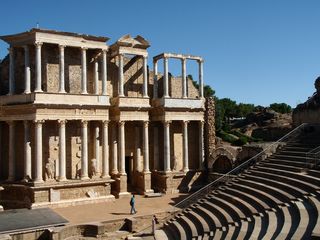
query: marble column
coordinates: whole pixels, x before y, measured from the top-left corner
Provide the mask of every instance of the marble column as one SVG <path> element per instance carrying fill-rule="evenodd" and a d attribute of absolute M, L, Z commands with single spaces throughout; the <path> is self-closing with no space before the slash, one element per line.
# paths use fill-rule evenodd
<path fill-rule="evenodd" d="M 189 171 L 188 162 L 189 162 L 188 157 L 188 121 L 183 121 L 183 170 L 184 172 L 188 172 Z"/>
<path fill-rule="evenodd" d="M 203 60 L 199 60 L 198 62 L 199 66 L 199 93 L 201 98 L 205 97 L 204 96 L 204 91 L 203 87 L 204 89 L 203 76 Z"/>
<path fill-rule="evenodd" d="M 88 121 L 82 120 L 84 121 L 81 121 L 82 139 L 81 140 L 81 178 L 82 180 L 89 179 L 88 174 Z"/>
<path fill-rule="evenodd" d="M 155 126 L 153 129 L 154 131 L 153 130 L 154 147 L 153 157 L 154 161 L 153 168 L 155 170 L 160 170 L 159 167 L 159 131 L 158 127 Z"/>
<path fill-rule="evenodd" d="M 181 60 L 182 68 L 182 96 L 183 98 L 187 98 L 187 83 L 186 68 L 186 58 L 182 58 Z"/>
<path fill-rule="evenodd" d="M 112 128 L 112 174 L 118 174 L 118 153 L 117 132 L 117 128 L 118 127 L 114 126 Z"/>
<path fill-rule="evenodd" d="M 30 60 L 29 47 L 30 46 L 26 45 L 24 47 L 24 53 L 25 69 L 25 78 L 24 76 L 25 84 L 25 88 L 24 93 L 27 94 L 31 92 L 31 85 L 30 78 L 31 80 L 30 64 Z"/>
<path fill-rule="evenodd" d="M 35 175 L 34 182 L 39 182 L 37 183 L 43 182 L 43 161 L 42 142 L 42 126 L 44 122 L 45 121 L 38 120 L 36 121 L 35 122 L 35 164 L 36 164 L 35 169 Z"/>
<path fill-rule="evenodd" d="M 14 53 L 14 49 L 15 48 L 11 47 L 9 49 L 8 47 L 9 53 L 9 90 L 8 95 L 13 95 L 15 91 L 15 64 Z"/>
<path fill-rule="evenodd" d="M 59 181 L 63 181 L 67 180 L 66 175 L 66 120 L 60 120 L 58 121 L 59 123 Z"/>
<path fill-rule="evenodd" d="M 123 71 L 124 63 L 123 54 L 119 54 L 118 56 L 119 60 L 119 71 L 118 76 L 119 74 L 118 94 L 121 97 L 125 96 L 124 95 L 124 75 Z"/>
<path fill-rule="evenodd" d="M 99 63 L 97 59 L 95 59 L 94 64 L 94 94 L 98 95 L 99 93 Z"/>
<path fill-rule="evenodd" d="M 204 168 L 204 121 L 200 121 L 199 124 L 199 170 L 203 170 Z"/>
<path fill-rule="evenodd" d="M 155 59 L 155 61 L 153 61 L 154 77 L 153 79 L 154 83 L 153 81 L 154 84 L 153 89 L 153 97 L 154 99 L 158 98 L 158 63 Z"/>
<path fill-rule="evenodd" d="M 59 93 L 65 93 L 65 61 L 64 52 L 65 46 L 61 45 L 59 45 L 59 81 Z"/>
<path fill-rule="evenodd" d="M 32 176 L 32 167 L 31 152 L 31 148 L 30 129 L 30 125 L 29 121 L 24 121 L 24 180 L 28 181 L 31 180 Z"/>
<path fill-rule="evenodd" d="M 135 128 L 135 137 L 134 135 L 135 139 L 135 170 L 139 172 L 140 170 L 141 172 L 141 168 L 140 164 L 141 166 L 140 159 L 141 154 L 140 139 L 140 129 L 137 125 Z"/>
<path fill-rule="evenodd" d="M 36 79 L 35 88 L 35 92 L 42 92 L 42 78 L 41 55 L 41 50 L 42 44 L 41 42 L 37 42 L 36 44 L 35 42 L 36 54 L 35 58 L 36 72 Z"/>
<path fill-rule="evenodd" d="M 144 170 L 142 170 L 146 173 L 148 173 L 150 172 L 149 167 L 149 130 L 148 125 L 149 127 L 149 123 L 148 121 L 144 121 L 143 124 L 143 146 L 144 164 Z"/>
<path fill-rule="evenodd" d="M 119 128 L 118 132 L 119 134 L 118 140 L 119 138 L 119 150 L 120 174 L 122 175 L 126 175 L 125 166 L 125 123 L 124 121 L 120 121 L 119 124 Z"/>
<path fill-rule="evenodd" d="M 8 181 L 14 181 L 15 179 L 15 173 L 16 163 L 15 156 L 16 150 L 15 129 L 15 125 L 16 125 L 15 121 L 8 121 L 9 129 L 9 142 L 8 163 Z"/>
<path fill-rule="evenodd" d="M 170 97 L 169 94 L 169 82 L 168 65 L 168 58 L 164 57 L 163 60 L 164 68 L 163 85 L 163 89 L 164 93 L 163 96 L 164 98 L 168 98 Z"/>
<path fill-rule="evenodd" d="M 81 68 L 82 72 L 81 79 L 81 94 L 88 94 L 87 89 L 87 59 L 86 52 L 87 48 L 81 48 Z"/>
<path fill-rule="evenodd" d="M 103 124 L 102 128 L 103 130 L 103 135 L 102 152 L 102 178 L 108 178 L 110 177 L 109 172 L 109 153 L 108 136 L 108 126 L 109 122 L 110 121 L 106 120 L 102 122 Z"/>
<path fill-rule="evenodd" d="M 102 50 L 102 95 L 107 95 L 107 54 L 106 50 Z"/>
<path fill-rule="evenodd" d="M 96 171 L 99 175 L 100 171 L 100 129 L 98 125 L 96 125 L 94 129 L 94 156 L 96 160 Z"/>
<path fill-rule="evenodd" d="M 164 124 L 164 170 L 165 172 L 169 172 L 171 171 L 170 160 L 170 123 L 169 121 L 165 121 Z"/>
<path fill-rule="evenodd" d="M 147 56 L 143 56 L 143 96 L 144 98 L 148 98 L 148 74 L 147 69 L 148 71 L 147 66 Z"/>

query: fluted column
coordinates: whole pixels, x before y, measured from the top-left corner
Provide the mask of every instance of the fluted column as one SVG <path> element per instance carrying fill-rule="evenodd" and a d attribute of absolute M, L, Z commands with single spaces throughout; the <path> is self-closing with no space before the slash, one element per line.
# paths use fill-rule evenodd
<path fill-rule="evenodd" d="M 107 95 L 107 55 L 106 50 L 102 50 L 102 95 Z"/>
<path fill-rule="evenodd" d="M 35 160 L 36 158 L 35 164 L 36 162 L 35 171 L 35 176 L 34 181 L 37 182 L 43 182 L 43 161 L 42 142 L 42 125 L 44 122 L 45 121 L 38 120 L 36 121 L 35 122 Z"/>
<path fill-rule="evenodd" d="M 59 125 L 59 181 L 63 181 L 67 180 L 66 177 L 66 120 L 60 120 L 58 121 Z"/>
<path fill-rule="evenodd" d="M 164 57 L 163 59 L 164 63 L 163 62 L 164 66 L 164 70 L 163 83 L 164 98 L 169 98 L 169 81 L 168 77 L 169 79 L 168 70 L 168 58 Z"/>
<path fill-rule="evenodd" d="M 189 161 L 188 158 L 188 121 L 183 121 L 183 171 L 185 172 L 189 171 L 188 162 Z"/>
<path fill-rule="evenodd" d="M 42 77 L 41 60 L 41 50 L 42 44 L 41 42 L 37 42 L 36 44 L 35 42 L 36 54 L 35 58 L 36 72 L 36 79 L 35 88 L 35 92 L 42 92 L 42 86 L 41 88 L 42 81 Z"/>
<path fill-rule="evenodd" d="M 153 62 L 154 75 L 153 82 L 154 80 L 153 84 L 154 82 L 153 89 L 153 97 L 154 99 L 158 98 L 158 63 L 155 59 Z"/>
<path fill-rule="evenodd" d="M 203 76 L 203 60 L 199 60 L 198 62 L 199 66 L 199 93 L 201 98 L 204 97 L 204 92 L 203 87 L 204 89 Z"/>
<path fill-rule="evenodd" d="M 81 94 L 85 94 L 89 93 L 87 91 L 87 59 L 86 52 L 87 48 L 81 48 L 81 68 L 82 72 L 81 79 Z"/>
<path fill-rule="evenodd" d="M 200 121 L 199 124 L 199 169 L 202 170 L 204 169 L 204 163 L 203 165 L 204 161 L 204 121 Z"/>
<path fill-rule="evenodd" d="M 160 170 L 159 167 L 159 130 L 157 126 L 156 126 L 153 128 L 154 132 L 153 130 L 154 147 L 153 158 L 154 162 L 153 167 L 154 170 Z"/>
<path fill-rule="evenodd" d="M 165 172 L 169 172 L 171 171 L 170 164 L 170 123 L 169 121 L 165 121 L 164 124 L 164 170 Z"/>
<path fill-rule="evenodd" d="M 30 126 L 29 121 L 24 121 L 24 178 L 26 181 L 31 180 L 32 176 L 32 168 L 31 153 L 31 149 L 30 130 Z"/>
<path fill-rule="evenodd" d="M 120 121 L 119 124 L 119 142 L 119 146 L 120 168 L 120 174 L 124 175 L 126 174 L 125 167 L 125 123 L 124 121 Z"/>
<path fill-rule="evenodd" d="M 186 68 L 186 58 L 182 58 L 181 60 L 182 68 L 182 96 L 183 98 L 187 98 L 187 83 Z"/>
<path fill-rule="evenodd" d="M 90 178 L 88 176 L 88 122 L 86 121 L 81 121 L 82 132 L 81 147 L 81 179 L 86 179 Z"/>
<path fill-rule="evenodd" d="M 61 45 L 59 45 L 59 81 L 59 93 L 65 93 L 65 61 L 64 52 L 65 46 Z"/>
<path fill-rule="evenodd" d="M 9 53 L 9 90 L 8 95 L 13 95 L 15 91 L 15 66 L 14 53 L 14 49 L 15 48 L 11 47 L 9 49 L 8 47 Z"/>
<path fill-rule="evenodd" d="M 15 179 L 15 170 L 16 166 L 15 155 L 16 150 L 15 129 L 15 121 L 8 121 L 9 129 L 9 143 L 8 164 L 8 181 L 14 181 Z"/>
<path fill-rule="evenodd" d="M 29 47 L 30 46 L 26 45 L 24 47 L 24 53 L 25 69 L 25 88 L 24 93 L 27 94 L 31 92 L 31 85 L 30 81 L 31 77 L 30 68 L 30 60 Z"/>
<path fill-rule="evenodd" d="M 118 174 L 118 154 L 117 131 L 118 130 L 116 126 L 112 127 L 112 174 Z"/>
<path fill-rule="evenodd" d="M 147 69 L 148 71 L 147 66 L 147 56 L 143 56 L 143 97 L 148 98 L 148 76 Z"/>
<path fill-rule="evenodd" d="M 124 65 L 123 60 L 123 55 L 121 54 L 120 53 L 118 57 L 119 59 L 119 74 L 118 72 L 119 78 L 119 82 L 118 89 L 119 87 L 118 94 L 121 97 L 125 96 L 124 95 L 124 76 L 123 69 Z"/>
<path fill-rule="evenodd" d="M 99 173 L 100 173 L 100 130 L 99 125 L 96 125 L 94 129 L 94 154 L 96 161 L 96 172 Z"/>
<path fill-rule="evenodd" d="M 148 125 L 149 127 L 149 123 L 148 121 L 144 121 L 143 124 L 143 145 L 144 163 L 144 172 L 146 173 L 150 172 L 149 167 L 149 134 L 148 129 L 149 131 Z"/>
<path fill-rule="evenodd" d="M 99 63 L 97 59 L 94 62 L 94 94 L 97 94 L 98 96 L 99 92 L 99 83 L 98 85 L 99 81 Z"/>
<path fill-rule="evenodd" d="M 102 127 L 103 131 L 103 135 L 102 152 L 102 168 L 103 166 L 102 173 L 102 178 L 109 178 L 109 158 L 108 133 L 108 127 L 109 121 L 105 120 L 107 121 L 103 121 L 103 125 Z"/>

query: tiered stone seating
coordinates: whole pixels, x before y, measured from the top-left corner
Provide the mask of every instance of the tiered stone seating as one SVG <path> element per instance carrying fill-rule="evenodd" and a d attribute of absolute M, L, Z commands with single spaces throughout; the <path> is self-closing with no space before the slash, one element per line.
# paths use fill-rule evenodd
<path fill-rule="evenodd" d="M 288 143 L 274 154 L 252 166 L 224 184 L 214 190 L 165 223 L 164 227 L 159 231 L 169 239 L 310 239 L 312 235 L 320 237 L 320 169 L 308 169 L 311 165 L 306 163 L 309 151 L 320 145 L 320 131 L 301 134 L 297 140 Z"/>

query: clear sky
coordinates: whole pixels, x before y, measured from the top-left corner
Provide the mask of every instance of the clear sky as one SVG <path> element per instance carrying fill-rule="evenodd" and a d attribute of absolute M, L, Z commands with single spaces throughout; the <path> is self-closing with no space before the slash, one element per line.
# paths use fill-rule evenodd
<path fill-rule="evenodd" d="M 320 73 L 320 1 L 316 0 L 166 0 L 157 1 L 137 0 L 108 1 L 104 0 L 56 0 L 52 1 L 28 0 L 1 0 L 0 5 L 0 35 L 11 34 L 26 31 L 33 27 L 39 22 L 41 28 L 90 34 L 110 37 L 109 44 L 114 42 L 123 35 L 129 33 L 134 36 L 141 35 L 151 42 L 149 50 L 149 61 L 151 65 L 151 57 L 163 52 L 171 52 L 184 53 L 203 56 L 205 60 L 204 67 L 204 81 L 216 90 L 216 95 L 221 98 L 228 97 L 238 102 L 251 103 L 267 106 L 274 102 L 285 102 L 295 107 L 297 103 L 304 102 L 314 91 L 313 82 Z M 169 72 L 180 75 L 180 63 L 176 61 L 169 61 Z M 190 62 L 187 66 L 187 72 L 197 77 L 197 65 Z M 7 44 L 0 42 L 0 59 L 7 55 Z"/>

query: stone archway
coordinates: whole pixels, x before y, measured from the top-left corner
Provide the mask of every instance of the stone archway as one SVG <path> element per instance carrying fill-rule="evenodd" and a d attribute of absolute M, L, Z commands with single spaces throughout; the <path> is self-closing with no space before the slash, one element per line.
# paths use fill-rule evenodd
<path fill-rule="evenodd" d="M 226 148 L 220 147 L 216 149 L 210 158 L 208 163 L 208 167 L 212 173 L 213 172 L 222 173 L 222 174 L 225 173 L 229 172 L 233 167 L 235 159 L 234 155 L 228 150 Z"/>

